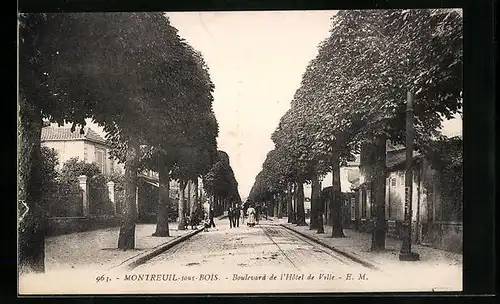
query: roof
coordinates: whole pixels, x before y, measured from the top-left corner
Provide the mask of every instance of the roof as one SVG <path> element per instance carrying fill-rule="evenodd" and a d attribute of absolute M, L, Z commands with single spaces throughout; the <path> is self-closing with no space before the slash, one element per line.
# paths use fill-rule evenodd
<path fill-rule="evenodd" d="M 392 168 L 396 166 L 400 165 L 406 162 L 406 150 L 403 146 L 403 148 L 387 151 L 386 158 L 386 164 L 387 168 Z M 422 157 L 422 156 L 419 152 L 415 151 L 413 151 L 413 155 L 414 159 L 418 157 Z"/>
<path fill-rule="evenodd" d="M 103 138 L 93 130 L 88 127 L 84 127 L 84 134 L 80 134 L 80 128 L 76 128 L 74 132 L 71 132 L 71 127 L 57 127 L 50 126 L 42 128 L 41 139 L 42 142 L 47 141 L 63 141 L 82 140 L 86 140 L 106 145 L 106 140 Z"/>

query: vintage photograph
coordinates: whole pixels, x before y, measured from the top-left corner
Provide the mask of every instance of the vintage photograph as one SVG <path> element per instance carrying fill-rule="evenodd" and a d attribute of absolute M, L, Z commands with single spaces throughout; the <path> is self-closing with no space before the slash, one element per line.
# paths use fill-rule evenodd
<path fill-rule="evenodd" d="M 463 20 L 461 9 L 374 9 L 364 10 L 31 13 L 18 14 L 18 295 L 159 294 L 406 292 L 462 291 L 463 235 L 463 159 L 462 118 Z"/>

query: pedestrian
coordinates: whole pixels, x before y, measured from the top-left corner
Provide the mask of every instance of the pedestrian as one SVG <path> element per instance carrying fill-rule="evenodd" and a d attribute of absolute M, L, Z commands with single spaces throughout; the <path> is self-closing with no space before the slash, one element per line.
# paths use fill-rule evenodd
<path fill-rule="evenodd" d="M 195 229 L 195 225 L 196 227 L 197 225 L 196 217 L 195 214 L 194 210 L 191 214 L 190 219 L 190 223 L 192 231 L 193 230 Z"/>
<path fill-rule="evenodd" d="M 242 223 L 242 226 L 245 222 L 245 210 L 242 208 L 240 208 L 240 215 L 239 215 L 241 219 Z"/>
<path fill-rule="evenodd" d="M 190 222 L 190 219 L 188 215 L 186 214 L 188 213 L 184 213 L 183 217 L 183 221 L 184 229 L 187 229 Z"/>
<path fill-rule="evenodd" d="M 250 227 L 254 227 L 256 223 L 256 210 L 251 206 L 249 206 L 247 210 L 248 219 L 247 224 Z"/>
<path fill-rule="evenodd" d="M 211 208 L 209 214 L 210 223 L 210 227 L 211 227 L 215 228 L 216 226 L 214 222 L 214 210 L 215 209 Z"/>
<path fill-rule="evenodd" d="M 255 208 L 255 218 L 256 224 L 259 224 L 259 222 L 261 214 L 261 206 L 259 205 L 258 204 Z"/>
<path fill-rule="evenodd" d="M 231 205 L 228 210 L 228 217 L 230 225 L 230 228 L 233 228 L 234 224 L 233 217 L 233 208 Z"/>
<path fill-rule="evenodd" d="M 239 217 L 240 213 L 239 211 L 239 207 L 237 204 L 235 208 L 233 211 L 233 227 L 239 227 Z"/>
<path fill-rule="evenodd" d="M 204 226 L 204 231 L 207 232 L 209 231 L 210 225 L 210 221 L 209 216 L 205 211 L 204 216 L 203 224 Z"/>

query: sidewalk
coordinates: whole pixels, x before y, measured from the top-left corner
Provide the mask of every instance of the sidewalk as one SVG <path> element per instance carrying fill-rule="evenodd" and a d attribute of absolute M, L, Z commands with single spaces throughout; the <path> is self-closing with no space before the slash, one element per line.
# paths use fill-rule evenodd
<path fill-rule="evenodd" d="M 135 249 L 124 251 L 117 249 L 118 238 L 119 234 L 119 227 L 106 228 L 92 231 L 75 233 L 50 237 L 46 238 L 45 260 L 47 272 L 63 270 L 98 268 L 101 269 L 108 269 L 117 265 L 128 259 L 146 252 L 158 246 L 177 238 L 192 232 L 190 228 L 186 230 L 177 230 L 177 222 L 169 223 L 170 237 L 153 237 L 152 235 L 156 228 L 156 224 L 137 224 L 135 234 Z"/>
<path fill-rule="evenodd" d="M 310 230 L 309 226 L 298 226 L 287 223 L 287 218 L 275 219 L 276 222 L 290 228 L 299 233 L 314 238 L 324 244 L 369 263 L 381 270 L 394 276 L 395 280 L 407 280 L 408 276 L 422 278 L 415 281 L 417 284 L 422 283 L 424 277 L 426 281 L 424 285 L 430 285 L 447 290 L 451 288 L 456 290 L 458 285 L 460 291 L 462 284 L 462 254 L 458 254 L 420 245 L 412 244 L 412 251 L 420 254 L 420 261 L 408 262 L 399 261 L 399 252 L 403 241 L 391 238 L 386 238 L 386 250 L 381 252 L 373 252 L 370 250 L 371 244 L 371 234 L 367 233 L 363 233 L 348 229 L 344 229 L 345 238 L 331 238 L 332 227 L 324 225 L 325 234 L 317 234 L 315 230 Z"/>

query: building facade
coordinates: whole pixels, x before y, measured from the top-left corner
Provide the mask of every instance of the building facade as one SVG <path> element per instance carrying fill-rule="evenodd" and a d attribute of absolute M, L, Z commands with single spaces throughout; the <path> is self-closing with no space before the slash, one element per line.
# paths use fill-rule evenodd
<path fill-rule="evenodd" d="M 461 210 L 461 202 L 451 202 L 444 196 L 437 182 L 441 177 L 425 157 L 414 150 L 412 159 L 413 167 L 412 190 L 412 242 L 461 253 L 463 229 L 461 213 L 454 210 Z M 387 236 L 399 239 L 402 237 L 402 225 L 404 218 L 406 148 L 401 146 L 394 146 L 388 143 L 386 155 L 386 177 L 385 210 Z M 345 202 L 347 210 L 351 210 L 344 216 L 351 218 L 349 227 L 366 232 L 371 232 L 373 225 L 372 219 L 373 215 L 372 183 L 373 163 L 366 154 L 361 156 L 359 180 L 355 180 L 351 186 L 355 194 L 353 198 Z M 455 206 L 452 212 L 449 206 Z"/>
<path fill-rule="evenodd" d="M 116 172 L 124 173 L 124 166 L 120 164 L 114 159 L 110 157 L 110 149 L 104 138 L 97 134 L 95 131 L 88 127 L 83 127 L 83 135 L 78 128 L 72 133 L 70 127 L 61 127 L 47 126 L 42 129 L 41 140 L 42 146 L 55 149 L 57 151 L 59 162 L 58 169 L 62 168 L 63 164 L 71 158 L 76 158 L 87 163 L 96 163 L 102 173 L 109 175 Z"/>

